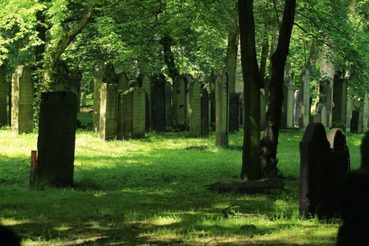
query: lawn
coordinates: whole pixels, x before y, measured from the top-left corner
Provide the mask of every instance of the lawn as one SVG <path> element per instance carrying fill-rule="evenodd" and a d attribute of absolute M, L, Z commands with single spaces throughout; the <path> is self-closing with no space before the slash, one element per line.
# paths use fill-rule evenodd
<path fill-rule="evenodd" d="M 241 166 L 242 133 L 230 135 L 230 149 L 225 150 L 214 148 L 214 136 L 199 139 L 189 138 L 183 133 L 152 134 L 142 140 L 118 141 L 104 142 L 91 132 L 83 131 L 77 133 L 74 188 L 59 189 L 45 186 L 38 189 L 30 189 L 28 185 L 29 177 L 30 151 L 37 148 L 37 134 L 15 136 L 10 130 L 4 129 L 0 132 L 0 223 L 10 226 L 23 238 L 23 245 L 232 245 L 263 244 L 326 245 L 334 244 L 339 220 L 321 222 L 316 219 L 304 220 L 299 219 L 298 208 L 299 143 L 303 133 L 283 133 L 280 140 L 279 151 L 279 167 L 285 177 L 285 190 L 280 194 L 264 194 L 254 195 L 217 193 L 206 190 L 205 186 L 218 181 L 238 178 Z M 351 153 L 352 168 L 358 168 L 360 159 L 359 148 L 362 135 L 349 135 L 348 142 Z"/>

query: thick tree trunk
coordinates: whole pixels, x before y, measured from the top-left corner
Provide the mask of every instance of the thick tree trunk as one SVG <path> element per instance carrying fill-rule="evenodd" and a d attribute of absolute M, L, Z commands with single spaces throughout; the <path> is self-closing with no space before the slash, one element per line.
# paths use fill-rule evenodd
<path fill-rule="evenodd" d="M 244 94 L 245 112 L 243 153 L 241 174 L 240 178 L 244 180 L 256 180 L 260 178 L 260 155 L 259 157 L 260 146 L 260 77 L 256 55 L 255 36 L 255 28 L 253 12 L 253 0 L 238 0 L 239 14 L 240 39 L 241 45 L 241 59 L 244 84 Z"/>
<path fill-rule="evenodd" d="M 263 39 L 262 44 L 261 54 L 260 65 L 261 86 L 261 87 L 265 89 L 266 85 L 265 81 L 266 77 L 266 68 L 269 51 L 269 36 L 267 31 L 264 31 Z M 264 28 L 266 29 L 266 25 Z"/>
<path fill-rule="evenodd" d="M 237 60 L 238 49 L 239 37 L 239 32 L 238 23 L 234 23 L 231 29 L 228 34 L 228 43 L 226 56 L 225 63 L 225 69 L 227 73 L 228 77 L 228 90 L 229 94 L 231 94 L 235 93 L 236 76 Z"/>
<path fill-rule="evenodd" d="M 271 70 L 270 91 L 270 95 L 268 103 L 267 124 L 264 137 L 262 141 L 261 155 L 262 171 L 262 175 L 265 177 L 270 177 L 277 176 L 277 149 L 281 117 L 282 113 L 283 93 L 284 71 L 286 61 L 288 53 L 295 13 L 296 0 L 286 0 L 285 3 L 282 23 L 280 29 L 277 47 L 271 58 Z"/>
<path fill-rule="evenodd" d="M 169 75 L 172 79 L 173 83 L 175 83 L 177 79 L 178 79 L 180 74 L 178 69 L 175 63 L 175 61 L 173 53 L 171 49 L 172 44 L 172 40 L 170 36 L 167 34 L 165 34 L 162 38 L 161 42 L 163 46 L 164 60 L 167 66 Z"/>

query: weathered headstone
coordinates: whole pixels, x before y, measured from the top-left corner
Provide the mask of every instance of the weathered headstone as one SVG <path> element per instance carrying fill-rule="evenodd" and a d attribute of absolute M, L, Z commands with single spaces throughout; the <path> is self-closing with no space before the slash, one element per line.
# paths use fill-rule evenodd
<path fill-rule="evenodd" d="M 294 127 L 300 128 L 300 119 L 301 115 L 300 111 L 301 107 L 301 95 L 300 90 L 295 90 L 294 93 L 294 100 L 293 117 Z"/>
<path fill-rule="evenodd" d="M 362 105 L 360 109 L 359 116 L 358 131 L 361 133 L 368 131 L 369 115 L 369 93 L 367 92 L 366 92 L 363 99 Z"/>
<path fill-rule="evenodd" d="M 145 137 L 146 126 L 145 121 L 146 123 L 146 92 L 141 88 L 135 88 L 133 92 L 133 99 L 132 120 L 132 137 L 135 138 L 140 138 Z"/>
<path fill-rule="evenodd" d="M 350 126 L 350 132 L 352 133 L 356 133 L 358 132 L 359 120 L 359 111 L 355 110 L 353 110 L 352 113 L 351 121 Z"/>
<path fill-rule="evenodd" d="M 99 113 L 100 118 L 99 127 L 100 127 L 99 132 L 100 137 L 104 140 L 112 140 L 116 138 L 117 132 L 117 102 L 118 98 L 117 93 L 117 84 L 103 83 L 102 82 L 100 90 L 100 115 Z"/>
<path fill-rule="evenodd" d="M 228 106 L 229 102 L 228 93 L 228 80 L 226 72 L 218 73 L 215 83 L 215 92 L 216 114 L 216 146 L 224 148 L 228 148 Z"/>
<path fill-rule="evenodd" d="M 82 92 L 81 95 L 81 107 L 86 107 L 87 105 L 87 93 L 86 92 Z"/>
<path fill-rule="evenodd" d="M 125 72 L 121 72 L 123 73 L 118 74 L 118 85 L 117 89 L 119 92 L 123 92 L 129 89 L 129 80 L 126 73 Z"/>
<path fill-rule="evenodd" d="M 31 71 L 31 66 L 18 66 L 12 78 L 12 126 L 13 131 L 20 134 L 23 133 L 28 133 L 32 132 L 33 128 L 33 87 Z"/>
<path fill-rule="evenodd" d="M 347 100 L 347 80 L 343 78 L 342 74 L 341 72 L 337 72 L 334 76 L 334 80 L 333 85 L 334 85 L 333 92 L 333 105 L 334 103 L 333 112 L 333 127 L 339 127 L 343 129 L 346 129 L 346 122 Z"/>
<path fill-rule="evenodd" d="M 324 127 L 327 127 L 328 123 L 328 116 L 325 104 L 319 103 L 317 109 L 317 115 L 315 115 L 314 120 L 315 123 L 322 123 Z"/>
<path fill-rule="evenodd" d="M 186 125 L 187 110 L 186 93 L 186 86 L 187 88 L 185 77 L 181 76 L 174 81 L 173 90 L 173 121 L 174 129 L 178 130 L 182 130 L 185 129 Z"/>
<path fill-rule="evenodd" d="M 294 127 L 293 120 L 294 114 L 293 116 L 294 106 L 294 95 L 293 84 L 292 79 L 288 85 L 287 83 L 286 94 L 286 99 L 285 97 L 286 102 L 286 106 L 285 110 L 286 114 L 285 113 L 286 119 L 286 127 L 288 128 L 292 128 Z"/>
<path fill-rule="evenodd" d="M 322 201 L 320 217 L 331 218 L 339 214 L 339 207 L 340 197 L 343 191 L 343 184 L 350 170 L 350 156 L 348 147 L 346 144 L 346 138 L 342 129 L 338 128 L 332 128 L 327 134 L 327 138 L 330 145 L 330 157 L 328 167 L 328 174 L 326 178 L 326 188 L 327 190 L 325 198 L 326 199 Z"/>
<path fill-rule="evenodd" d="M 0 65 L 0 127 L 4 126 L 8 124 L 7 106 L 7 102 L 8 86 L 6 79 L 5 67 L 4 65 Z"/>
<path fill-rule="evenodd" d="M 142 74 L 142 87 L 146 94 L 146 127 L 146 131 L 155 130 L 151 127 L 153 127 L 153 121 L 152 117 L 154 117 L 152 110 L 152 103 L 151 96 L 153 95 L 152 90 L 153 84 L 153 80 L 155 80 L 156 75 L 151 76 L 151 78 L 148 76 L 144 74 Z"/>
<path fill-rule="evenodd" d="M 240 108 L 238 94 L 234 93 L 229 95 L 229 132 L 237 132 L 239 129 L 239 114 Z"/>
<path fill-rule="evenodd" d="M 208 135 L 209 131 L 209 96 L 207 90 L 204 88 L 202 88 L 201 93 L 201 134 L 204 135 Z"/>
<path fill-rule="evenodd" d="M 165 125 L 166 129 L 170 129 L 172 126 L 173 121 L 172 120 L 172 85 L 169 83 L 171 82 L 166 82 L 165 85 Z"/>
<path fill-rule="evenodd" d="M 299 198 L 299 212 L 301 217 L 308 217 L 317 213 L 319 214 L 319 206 L 322 200 L 324 200 L 326 193 L 325 180 L 327 176 L 327 169 L 329 161 L 330 150 L 330 146 L 326 136 L 324 126 L 320 123 L 310 123 L 308 126 L 300 143 L 300 175 Z"/>
<path fill-rule="evenodd" d="M 93 102 L 94 106 L 93 117 L 93 127 L 95 132 L 99 132 L 100 127 L 99 129 L 100 115 L 99 117 L 100 111 L 100 91 L 101 85 L 104 75 L 104 64 L 103 62 L 99 62 L 95 67 L 94 69 L 94 73 L 93 77 L 94 81 Z"/>
<path fill-rule="evenodd" d="M 151 129 L 154 131 L 165 131 L 166 123 L 166 83 L 165 76 L 162 74 L 158 74 L 151 77 L 151 97 L 150 95 L 151 103 Z"/>
<path fill-rule="evenodd" d="M 189 129 L 190 119 L 190 104 L 189 93 L 191 86 L 194 81 L 193 76 L 189 74 L 185 74 L 184 76 L 183 74 L 185 81 L 186 87 L 185 92 L 186 110 L 186 116 L 185 125 L 185 129 Z"/>
<path fill-rule="evenodd" d="M 201 106 L 201 89 L 199 81 L 195 80 L 191 83 L 191 86 L 189 92 L 189 123 L 189 135 L 193 137 L 197 137 L 201 136 L 201 121 L 202 117 Z"/>
<path fill-rule="evenodd" d="M 351 127 L 351 120 L 353 108 L 353 104 L 352 97 L 349 95 L 347 99 L 346 114 L 346 128 L 350 129 Z"/>
<path fill-rule="evenodd" d="M 41 99 L 38 141 L 37 145 L 38 151 L 38 159 L 36 175 L 38 181 L 47 183 L 58 186 L 73 186 L 73 170 L 75 150 L 75 137 L 77 117 L 76 106 L 77 102 L 76 97 L 73 93 L 60 91 L 58 92 L 54 92 L 42 93 Z"/>
<path fill-rule="evenodd" d="M 118 118 L 117 135 L 117 139 L 121 140 L 122 139 L 126 139 L 130 138 L 132 133 L 133 115 L 133 88 L 120 93 L 119 92 L 118 101 Z"/>

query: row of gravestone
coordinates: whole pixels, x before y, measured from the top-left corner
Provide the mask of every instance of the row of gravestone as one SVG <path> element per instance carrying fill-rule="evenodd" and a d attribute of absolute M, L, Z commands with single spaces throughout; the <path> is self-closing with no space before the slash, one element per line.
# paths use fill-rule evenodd
<path fill-rule="evenodd" d="M 34 84 L 32 76 L 33 68 L 31 65 L 18 65 L 12 76 L 11 83 L 11 93 L 9 94 L 8 86 L 5 77 L 5 72 L 0 68 L 0 126 L 8 125 L 8 117 L 7 112 L 10 112 L 10 123 L 13 131 L 20 134 L 25 133 L 29 133 L 33 131 L 34 122 L 33 120 L 34 114 L 33 109 L 34 105 Z M 56 90 L 64 90 L 73 92 L 77 97 L 77 101 L 80 93 L 80 82 L 81 78 L 79 74 L 74 72 L 70 72 L 62 62 L 57 67 L 58 72 L 55 75 L 53 86 L 57 87 Z M 11 109 L 7 110 L 7 98 L 10 98 Z M 77 104 L 77 110 L 79 110 L 79 104 Z M 66 77 L 69 79 L 64 79 Z"/>
<path fill-rule="evenodd" d="M 330 218 L 338 216 L 342 216 L 342 224 L 338 230 L 337 241 L 337 245 L 369 245 L 369 209 L 369 132 L 366 133 L 361 145 L 361 166 L 359 170 L 350 172 L 350 156 L 345 137 L 342 130 L 337 128 L 331 129 L 326 136 L 324 126 L 320 123 L 313 123 L 308 125 L 300 145 L 300 178 L 299 201 L 299 208 L 300 216 L 305 217 L 316 215 L 320 218 Z"/>

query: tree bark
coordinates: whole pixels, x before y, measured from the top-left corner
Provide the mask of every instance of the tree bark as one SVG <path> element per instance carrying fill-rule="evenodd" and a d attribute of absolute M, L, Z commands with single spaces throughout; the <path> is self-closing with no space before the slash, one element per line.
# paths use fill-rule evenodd
<path fill-rule="evenodd" d="M 172 40 L 170 36 L 168 34 L 164 34 L 161 41 L 163 46 L 164 60 L 167 66 L 169 75 L 172 79 L 173 83 L 175 83 L 179 77 L 180 75 L 179 71 L 175 63 L 175 61 L 173 53 L 171 49 L 172 44 Z"/>
<path fill-rule="evenodd" d="M 243 152 L 242 163 L 242 167 L 240 177 L 243 180 L 256 180 L 260 178 L 260 158 L 259 154 L 260 148 L 260 87 L 261 79 L 259 71 L 256 54 L 255 35 L 255 27 L 253 11 L 253 0 L 238 0 L 239 14 L 240 39 L 241 45 L 241 58 L 244 86 L 244 96 L 245 112 Z"/>
<path fill-rule="evenodd" d="M 271 70 L 270 91 L 270 95 L 268 103 L 267 121 L 267 125 L 262 143 L 261 154 L 262 176 L 267 177 L 272 177 L 277 176 L 277 149 L 281 117 L 282 113 L 283 94 L 284 72 L 285 65 L 288 53 L 295 13 L 296 4 L 296 0 L 285 0 L 283 18 L 279 34 L 277 47 L 271 58 Z"/>

